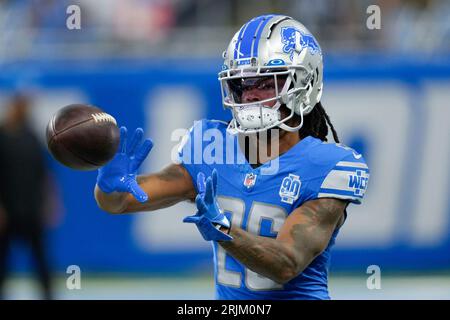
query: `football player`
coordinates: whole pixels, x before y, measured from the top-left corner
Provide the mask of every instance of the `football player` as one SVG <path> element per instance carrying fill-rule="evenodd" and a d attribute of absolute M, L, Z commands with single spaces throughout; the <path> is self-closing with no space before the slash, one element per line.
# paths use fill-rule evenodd
<path fill-rule="evenodd" d="M 224 54 L 224 64 L 219 75 L 225 107 L 231 110 L 233 118 L 229 123 L 212 120 L 197 121 L 180 147 L 178 162 L 170 165 L 158 173 L 137 176 L 136 171 L 152 148 L 152 142 L 148 139 L 141 143 L 144 131 L 137 129 L 127 144 L 127 128 L 121 127 L 121 143 L 119 152 L 109 164 L 99 170 L 95 194 L 99 207 L 111 213 L 120 213 L 157 210 L 185 200 L 195 201 L 198 211 L 193 215 L 185 218 L 184 222 L 195 224 L 204 239 L 213 242 L 215 270 L 216 298 L 221 299 L 329 299 L 327 280 L 331 249 L 338 233 L 346 218 L 346 209 L 349 203 L 361 204 L 369 176 L 369 170 L 361 154 L 339 143 L 337 134 L 321 103 L 323 68 L 321 48 L 316 40 L 302 24 L 290 17 L 279 15 L 265 15 L 251 19 L 235 34 Z M 211 129 L 224 135 L 222 150 L 227 150 L 226 141 L 236 141 L 237 153 L 231 157 L 224 156 L 218 161 L 193 161 L 203 154 L 207 144 L 196 132 L 205 132 Z M 329 128 L 336 143 L 327 143 Z M 257 149 L 256 161 L 250 161 L 250 152 Z M 241 137 L 253 137 L 257 144 Z M 265 151 L 268 157 L 260 157 L 260 151 Z M 268 138 L 262 141 L 263 133 Z"/>

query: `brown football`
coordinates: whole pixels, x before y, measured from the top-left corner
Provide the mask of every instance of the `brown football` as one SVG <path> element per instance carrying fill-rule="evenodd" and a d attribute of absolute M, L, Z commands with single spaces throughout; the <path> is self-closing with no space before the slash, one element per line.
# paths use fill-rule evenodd
<path fill-rule="evenodd" d="M 62 108 L 52 117 L 47 126 L 46 135 L 48 149 L 54 158 L 66 166 L 78 170 L 95 170 L 109 162 L 114 156 L 118 148 L 120 137 L 120 132 L 117 126 L 116 120 L 110 115 L 97 107 L 83 104 L 73 104 Z"/>

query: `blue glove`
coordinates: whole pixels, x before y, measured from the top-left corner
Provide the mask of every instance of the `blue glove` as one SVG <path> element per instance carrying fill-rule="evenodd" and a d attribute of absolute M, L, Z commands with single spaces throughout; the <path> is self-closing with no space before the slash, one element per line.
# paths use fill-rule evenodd
<path fill-rule="evenodd" d="M 112 160 L 103 167 L 98 170 L 97 183 L 98 187 L 105 193 L 110 193 L 115 191 L 120 192 L 126 192 L 130 193 L 140 202 L 146 202 L 148 199 L 148 195 L 141 189 L 136 180 L 136 174 L 138 169 L 153 147 L 153 142 L 149 139 L 147 139 L 140 145 L 143 135 L 143 131 L 141 128 L 137 128 L 134 133 L 129 144 L 127 146 L 127 131 L 126 127 L 120 127 L 120 143 L 118 151 Z"/>
<path fill-rule="evenodd" d="M 195 223 L 205 241 L 229 241 L 233 239 L 230 235 L 224 233 L 219 230 L 220 225 L 230 229 L 230 222 L 218 206 L 216 199 L 217 181 L 217 171 L 214 169 L 212 173 L 212 177 L 208 177 L 205 183 L 205 176 L 201 171 L 197 176 L 197 184 L 199 192 L 196 198 L 196 205 L 198 210 L 195 215 L 186 217 L 182 222 L 189 223 Z"/>

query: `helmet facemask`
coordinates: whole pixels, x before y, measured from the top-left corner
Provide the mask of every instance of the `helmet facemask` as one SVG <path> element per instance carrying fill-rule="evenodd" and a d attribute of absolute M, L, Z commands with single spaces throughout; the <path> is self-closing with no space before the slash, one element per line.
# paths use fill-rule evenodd
<path fill-rule="evenodd" d="M 299 130 L 303 124 L 303 115 L 307 113 L 312 109 L 309 104 L 309 96 L 312 90 L 311 78 L 306 69 L 301 66 L 291 66 L 282 68 L 278 67 L 257 67 L 241 69 L 234 69 L 223 71 L 219 74 L 219 79 L 221 84 L 222 98 L 224 107 L 232 111 L 233 118 L 228 127 L 230 133 L 240 133 L 249 134 L 263 131 L 275 127 L 279 127 L 284 130 L 293 132 Z M 274 91 L 274 96 L 257 101 L 243 102 L 242 97 L 244 91 L 252 88 L 265 89 L 268 83 L 268 90 L 273 87 Z M 294 117 L 294 113 L 300 116 L 300 124 L 294 127 L 287 125 L 286 122 L 290 119 Z M 280 109 L 284 104 L 289 111 L 289 114 L 283 117 Z"/>

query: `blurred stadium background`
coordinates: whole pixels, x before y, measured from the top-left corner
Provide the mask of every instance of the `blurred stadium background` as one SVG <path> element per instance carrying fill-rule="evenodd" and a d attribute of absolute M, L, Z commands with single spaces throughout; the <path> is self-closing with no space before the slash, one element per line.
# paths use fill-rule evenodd
<path fill-rule="evenodd" d="M 330 281 L 331 296 L 336 299 L 450 299 L 450 88 L 450 2 L 443 0 L 345 0 L 341 1 L 309 0 L 270 1 L 260 0 L 239 1 L 211 0 L 71 0 L 0 0 L 0 121 L 14 92 L 27 92 L 32 99 L 31 124 L 44 144 L 45 124 L 59 107 L 76 102 L 87 102 L 98 106 L 115 116 L 119 123 L 130 128 L 143 127 L 156 144 L 142 171 L 157 170 L 166 164 L 177 141 L 171 141 L 171 134 L 175 128 L 189 128 L 194 120 L 205 117 L 228 120 L 229 116 L 222 108 L 217 74 L 221 65 L 221 55 L 235 31 L 251 17 L 268 12 L 287 14 L 303 22 L 318 39 L 324 52 L 325 88 L 323 102 L 343 141 L 365 155 L 372 172 L 365 203 L 350 208 L 347 222 L 340 234 L 333 254 Z M 120 216 L 110 216 L 97 208 L 92 194 L 97 172 L 75 172 L 59 165 L 47 156 L 57 186 L 52 194 L 57 205 L 46 237 L 57 299 L 214 299 L 212 252 L 193 227 L 182 224 L 182 217 L 193 212 L 195 207 L 187 203 L 159 212 Z M 10 276 L 6 283 L 5 299 L 39 299 L 39 291 L 33 276 L 29 251 L 19 242 L 10 251 Z M 373 3 L 381 7 L 381 30 L 370 30 L 366 27 L 367 7 Z M 66 29 L 67 7 L 74 4 L 81 7 L 81 30 Z M 66 289 L 67 267 L 75 264 L 81 268 L 81 290 Z M 366 284 L 369 265 L 378 265 L 381 271 L 381 290 L 369 290 Z"/>

